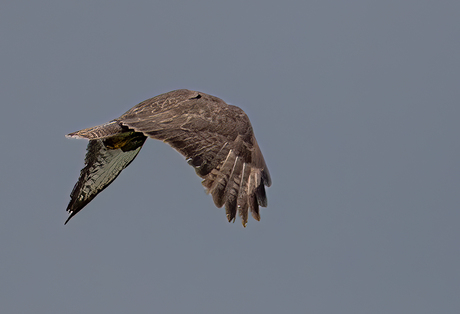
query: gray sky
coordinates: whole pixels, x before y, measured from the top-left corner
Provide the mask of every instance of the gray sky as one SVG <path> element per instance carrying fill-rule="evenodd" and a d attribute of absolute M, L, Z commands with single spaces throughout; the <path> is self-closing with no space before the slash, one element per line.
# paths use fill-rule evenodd
<path fill-rule="evenodd" d="M 44 1 L 3 1 L 0 12 L 1 56 L 0 93 L 2 108 L 1 138 L 0 285 L 0 313 L 445 313 L 460 313 L 459 143 L 460 91 L 460 1 L 54 1 Z M 273 180 L 260 223 L 250 219 L 247 227 L 227 223 L 223 209 L 216 209 L 191 167 L 169 145 L 149 139 L 137 158 L 109 188 L 64 226 L 69 195 L 83 165 L 87 141 L 65 139 L 67 133 L 109 121 L 146 99 L 182 87 L 212 94 L 244 109 L 250 118 Z"/>

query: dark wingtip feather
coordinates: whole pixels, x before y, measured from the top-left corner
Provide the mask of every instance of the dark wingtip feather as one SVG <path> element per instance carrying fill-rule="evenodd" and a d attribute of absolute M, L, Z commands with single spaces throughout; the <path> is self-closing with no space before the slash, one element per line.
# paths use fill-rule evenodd
<path fill-rule="evenodd" d="M 236 218 L 236 217 L 235 215 L 227 214 L 226 217 L 227 215 L 227 219 L 229 223 L 232 222 L 234 223 Z"/>
<path fill-rule="evenodd" d="M 254 193 L 249 196 L 249 206 L 251 210 L 251 213 L 254 219 L 255 219 L 258 221 L 260 221 L 259 205 L 257 199 L 256 195 Z"/>
<path fill-rule="evenodd" d="M 243 227 L 246 227 L 248 220 L 248 204 L 245 199 L 242 204 L 238 206 L 238 211 L 241 218 L 241 220 Z"/>
<path fill-rule="evenodd" d="M 225 206 L 227 218 L 229 222 L 233 220 L 234 221 L 236 217 L 237 209 L 237 201 L 235 197 L 231 196 L 229 196 L 225 204 Z"/>
<path fill-rule="evenodd" d="M 77 212 L 71 211 L 69 216 L 66 220 L 64 224 L 65 226 L 69 221 Z"/>
<path fill-rule="evenodd" d="M 225 186 L 221 187 L 217 187 L 211 192 L 214 203 L 217 208 L 221 208 L 224 204 L 224 196 Z"/>
<path fill-rule="evenodd" d="M 268 203 L 264 186 L 263 184 L 262 184 L 257 187 L 255 192 L 258 204 L 262 207 L 267 207 Z"/>
<path fill-rule="evenodd" d="M 264 185 L 268 187 L 270 187 L 272 183 L 271 178 L 271 177 L 267 168 L 266 168 L 262 171 L 261 176 L 262 180 Z"/>

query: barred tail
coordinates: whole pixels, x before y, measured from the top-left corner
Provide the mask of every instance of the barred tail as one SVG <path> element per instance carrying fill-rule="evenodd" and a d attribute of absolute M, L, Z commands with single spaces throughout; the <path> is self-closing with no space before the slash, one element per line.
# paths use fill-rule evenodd
<path fill-rule="evenodd" d="M 114 121 L 109 122 L 102 125 L 97 126 L 88 128 L 82 130 L 67 134 L 66 137 L 69 138 L 87 139 L 91 140 L 103 138 L 115 135 L 129 130 L 127 128 L 120 125 L 119 122 L 114 120 Z"/>

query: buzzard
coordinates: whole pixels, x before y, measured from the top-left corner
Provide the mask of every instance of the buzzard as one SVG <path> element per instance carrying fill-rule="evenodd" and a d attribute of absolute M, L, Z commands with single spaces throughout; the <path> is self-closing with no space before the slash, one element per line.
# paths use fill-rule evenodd
<path fill-rule="evenodd" d="M 264 186 L 270 187 L 271 183 L 270 175 L 256 140 L 249 119 L 242 109 L 228 104 L 216 97 L 200 92 L 182 89 L 169 92 L 144 101 L 133 107 L 120 117 L 105 124 L 85 129 L 65 135 L 69 138 L 81 138 L 89 140 L 85 161 L 85 166 L 81 171 L 79 179 L 72 191 L 67 209 L 69 216 L 65 224 L 102 191 L 115 180 L 118 175 L 134 160 L 148 137 L 166 142 L 183 155 L 201 178 L 207 193 L 212 195 L 215 205 L 219 208 L 225 205 L 226 215 L 229 222 L 234 221 L 238 212 L 245 227 L 247 223 L 249 209 L 256 220 L 260 220 L 259 206 L 267 207 L 267 199 Z"/>

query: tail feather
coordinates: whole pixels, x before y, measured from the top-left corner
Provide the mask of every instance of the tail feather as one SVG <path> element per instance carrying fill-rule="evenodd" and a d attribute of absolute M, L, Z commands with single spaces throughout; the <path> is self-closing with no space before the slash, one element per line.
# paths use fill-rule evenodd
<path fill-rule="evenodd" d="M 82 130 L 67 134 L 66 137 L 69 138 L 87 139 L 91 140 L 109 137 L 123 132 L 128 130 L 127 128 L 122 126 L 116 121 L 112 121 L 98 126 L 87 128 Z"/>

